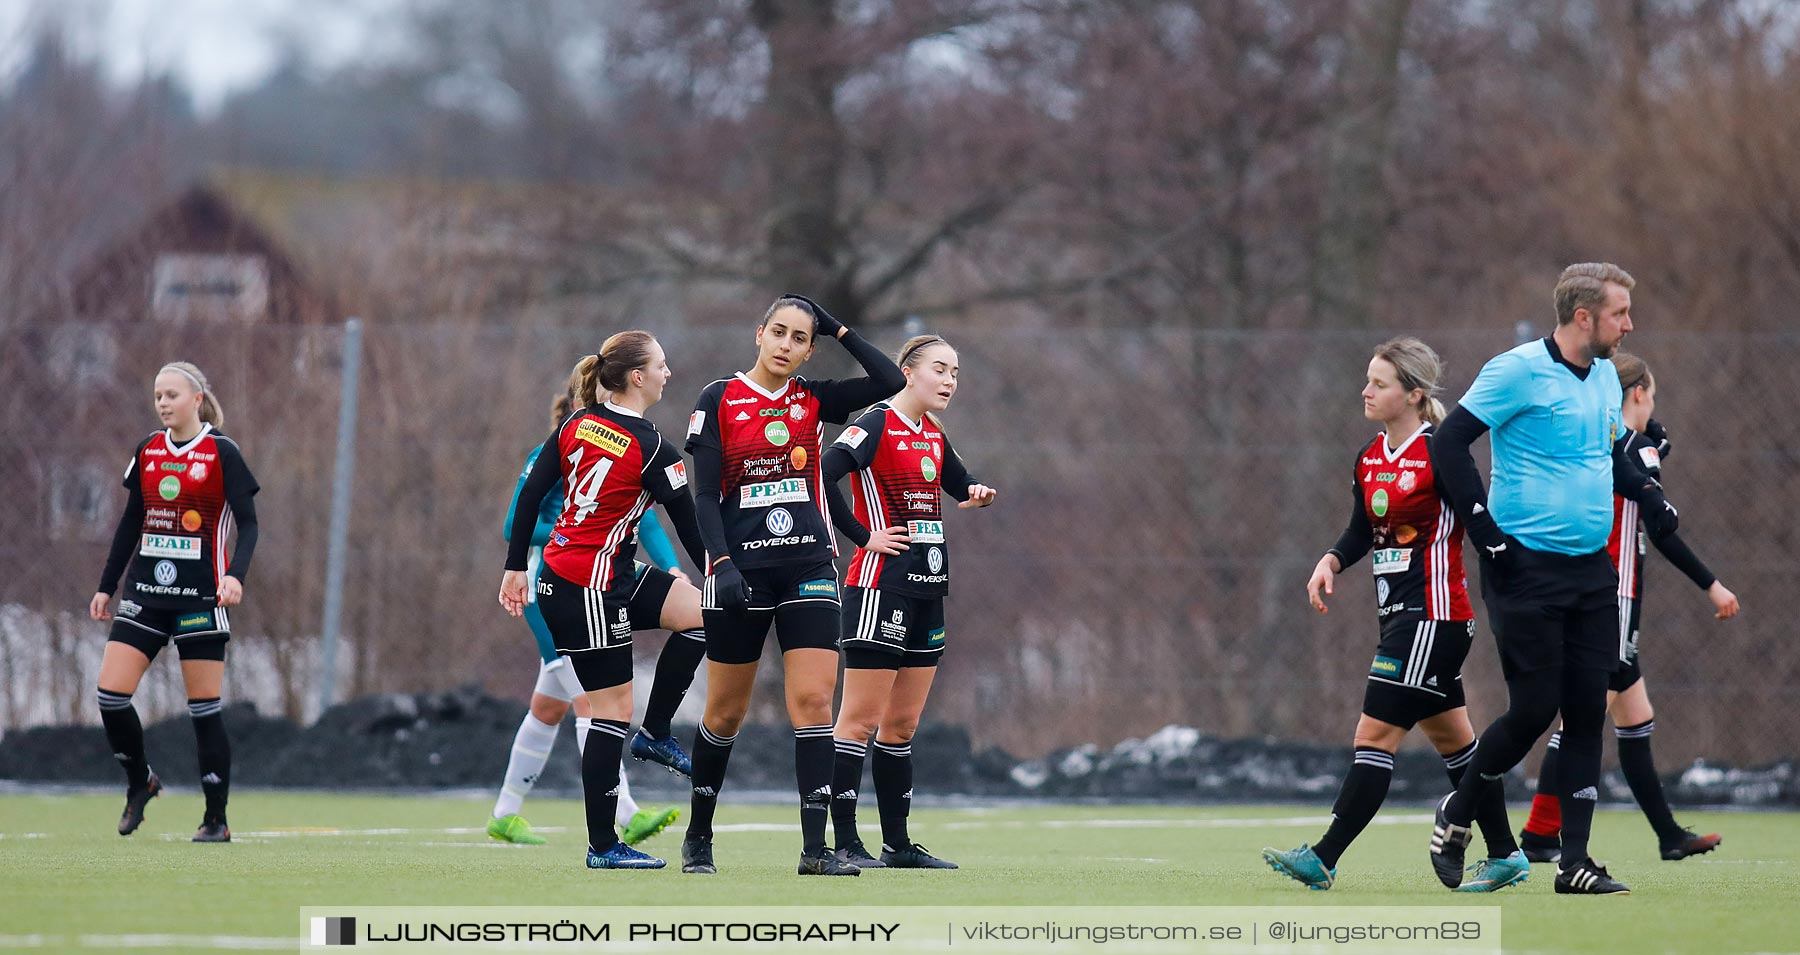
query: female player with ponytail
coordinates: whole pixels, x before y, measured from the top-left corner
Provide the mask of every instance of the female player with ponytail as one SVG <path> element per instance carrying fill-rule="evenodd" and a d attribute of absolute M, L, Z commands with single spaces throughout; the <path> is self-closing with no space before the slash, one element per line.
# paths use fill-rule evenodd
<path fill-rule="evenodd" d="M 527 553 L 541 503 L 560 478 L 566 488 L 562 511 L 545 544 L 536 600 L 559 654 L 566 657 L 584 692 L 592 718 L 581 762 L 588 834 L 588 868 L 660 868 L 665 864 L 622 843 L 614 828 L 621 760 L 632 715 L 632 632 L 659 626 L 676 632 L 698 628 L 701 620 L 698 590 L 664 572 L 635 562 L 637 522 L 653 501 L 663 506 L 691 558 L 705 564 L 681 455 L 642 414 L 660 399 L 671 374 L 661 347 L 647 331 L 628 331 L 609 337 L 598 354 L 577 365 L 581 405 L 544 443 L 515 502 L 499 602 L 513 616 L 522 616 L 526 603 Z"/>
<path fill-rule="evenodd" d="M 220 432 L 224 414 L 203 373 L 190 362 L 165 364 L 154 380 L 154 405 L 164 427 L 139 443 L 124 476 L 128 495 L 89 614 L 94 620 L 113 620 L 98 679 L 98 704 L 109 744 L 125 772 L 129 789 L 117 831 L 128 836 L 142 824 L 147 804 L 163 787 L 146 760 L 142 725 L 130 699 L 155 655 L 171 641 L 177 647 L 197 742 L 205 811 L 193 842 L 230 842 L 226 813 L 231 752 L 220 709 L 225 653 L 231 630 L 228 609 L 238 605 L 258 536 L 253 498 L 259 488 L 235 442 Z M 123 574 L 127 586 L 114 615 L 107 606 Z M 226 548 L 235 527 L 236 548 Z"/>
<path fill-rule="evenodd" d="M 837 753 L 833 779 L 832 813 L 838 859 L 864 868 L 957 868 L 913 842 L 906 828 L 913 787 L 911 744 L 945 646 L 944 604 L 950 572 L 941 509 L 940 488 L 966 508 L 992 505 L 998 492 L 970 476 L 937 418 L 958 390 L 958 353 L 938 335 L 912 337 L 901 349 L 896 360 L 907 381 L 906 388 L 856 419 L 824 456 L 824 480 L 835 526 L 858 547 L 846 574 L 840 643 L 845 668 L 843 697 L 833 735 Z M 864 758 L 873 737 L 873 776 L 882 829 L 882 856 L 869 853 L 856 832 L 856 805 Z M 837 481 L 853 474 L 854 508 L 844 502 Z"/>
<path fill-rule="evenodd" d="M 1284 851 L 1265 848 L 1262 855 L 1272 869 L 1314 889 L 1326 890 L 1335 883 L 1338 859 L 1380 808 L 1391 782 L 1394 754 L 1410 729 L 1417 724 L 1441 756 L 1453 783 L 1461 778 L 1474 754 L 1475 738 L 1465 703 L 1460 671 L 1474 635 L 1474 621 L 1462 566 L 1463 530 L 1439 488 L 1427 448 L 1433 427 L 1444 419 L 1444 409 L 1436 397 L 1443 367 L 1435 352 L 1416 338 L 1400 337 L 1378 346 L 1369 364 L 1362 396 L 1364 418 L 1383 423 L 1383 431 L 1359 451 L 1352 476 L 1353 506 L 1347 528 L 1315 568 L 1307 586 L 1309 601 L 1321 613 L 1328 612 L 1323 597 L 1333 592 L 1335 577 L 1372 550 L 1381 638 L 1368 677 L 1362 713 L 1355 730 L 1353 762 L 1334 805 L 1332 823 L 1317 844 Z M 1526 879 L 1530 867 L 1512 839 L 1499 786 L 1493 788 L 1478 817 L 1490 854 L 1457 889 L 1474 892 L 1494 891 Z"/>

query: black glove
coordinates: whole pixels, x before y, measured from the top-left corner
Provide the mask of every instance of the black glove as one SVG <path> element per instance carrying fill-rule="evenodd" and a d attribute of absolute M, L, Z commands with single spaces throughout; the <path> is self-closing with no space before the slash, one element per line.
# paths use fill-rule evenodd
<path fill-rule="evenodd" d="M 1480 554 L 1497 574 L 1505 577 L 1518 559 L 1521 547 L 1516 540 L 1499 528 L 1486 507 L 1478 503 L 1468 523 L 1467 536 L 1477 547 Z"/>
<path fill-rule="evenodd" d="M 815 319 L 815 337 L 826 337 L 837 338 L 840 331 L 846 327 L 822 306 L 805 296 L 792 293 L 784 293 L 782 297 L 797 300 L 805 303 L 810 309 Z"/>
<path fill-rule="evenodd" d="M 711 575 L 714 600 L 721 609 L 737 610 L 746 607 L 749 601 L 749 587 L 733 562 L 728 559 L 715 566 Z"/>
<path fill-rule="evenodd" d="M 1639 503 L 1641 516 L 1646 530 L 1651 538 L 1658 539 L 1676 531 L 1679 524 L 1679 515 L 1674 505 L 1667 500 L 1658 488 L 1647 488 L 1644 498 Z"/>
<path fill-rule="evenodd" d="M 1664 427 L 1659 421 L 1649 418 L 1643 431 L 1644 436 L 1653 442 L 1658 452 L 1659 458 L 1667 458 L 1671 452 L 1672 446 Z"/>

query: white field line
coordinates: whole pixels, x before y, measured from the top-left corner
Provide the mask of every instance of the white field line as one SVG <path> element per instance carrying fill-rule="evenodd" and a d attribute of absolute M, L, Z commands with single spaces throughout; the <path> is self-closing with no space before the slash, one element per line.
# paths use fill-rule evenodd
<path fill-rule="evenodd" d="M 108 950 L 136 948 L 192 950 L 197 949 L 295 951 L 301 946 L 295 937 L 223 936 L 155 934 L 126 934 L 122 935 L 87 935 L 73 936 L 47 935 L 0 935 L 0 948 L 44 948 L 58 950 L 74 948 Z"/>

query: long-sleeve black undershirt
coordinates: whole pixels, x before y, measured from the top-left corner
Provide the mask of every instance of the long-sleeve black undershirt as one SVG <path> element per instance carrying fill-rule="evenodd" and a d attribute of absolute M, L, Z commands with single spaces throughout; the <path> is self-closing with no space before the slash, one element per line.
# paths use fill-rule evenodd
<path fill-rule="evenodd" d="M 551 434 L 538 453 L 516 498 L 511 521 L 512 529 L 508 539 L 508 551 L 505 570 L 522 572 L 528 569 L 529 550 L 540 507 L 545 496 L 561 477 L 561 459 L 558 444 L 559 431 Z"/>

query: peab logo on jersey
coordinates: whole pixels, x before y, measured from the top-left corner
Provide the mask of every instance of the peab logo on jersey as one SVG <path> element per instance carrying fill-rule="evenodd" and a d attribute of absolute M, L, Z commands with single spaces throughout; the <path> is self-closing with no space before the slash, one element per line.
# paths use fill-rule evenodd
<path fill-rule="evenodd" d="M 171 585 L 175 582 L 177 575 L 176 566 L 170 561 L 165 559 L 157 562 L 153 569 L 154 578 L 158 584 L 166 587 Z"/>
<path fill-rule="evenodd" d="M 740 486 L 740 507 L 766 507 L 771 505 L 789 503 L 801 503 L 810 500 L 807 483 L 804 478 L 791 478 L 777 481 Z"/>
<path fill-rule="evenodd" d="M 907 524 L 909 540 L 914 543 L 942 543 L 944 540 L 943 521 L 923 520 L 908 520 Z"/>
<path fill-rule="evenodd" d="M 793 531 L 794 527 L 793 517 L 789 511 L 781 507 L 775 507 L 768 514 L 765 520 L 765 525 L 769 532 L 778 537 L 785 537 Z"/>
<path fill-rule="evenodd" d="M 183 536 L 152 534 L 143 534 L 139 553 L 144 556 L 185 560 L 195 560 L 200 558 L 202 550 L 200 538 Z"/>

